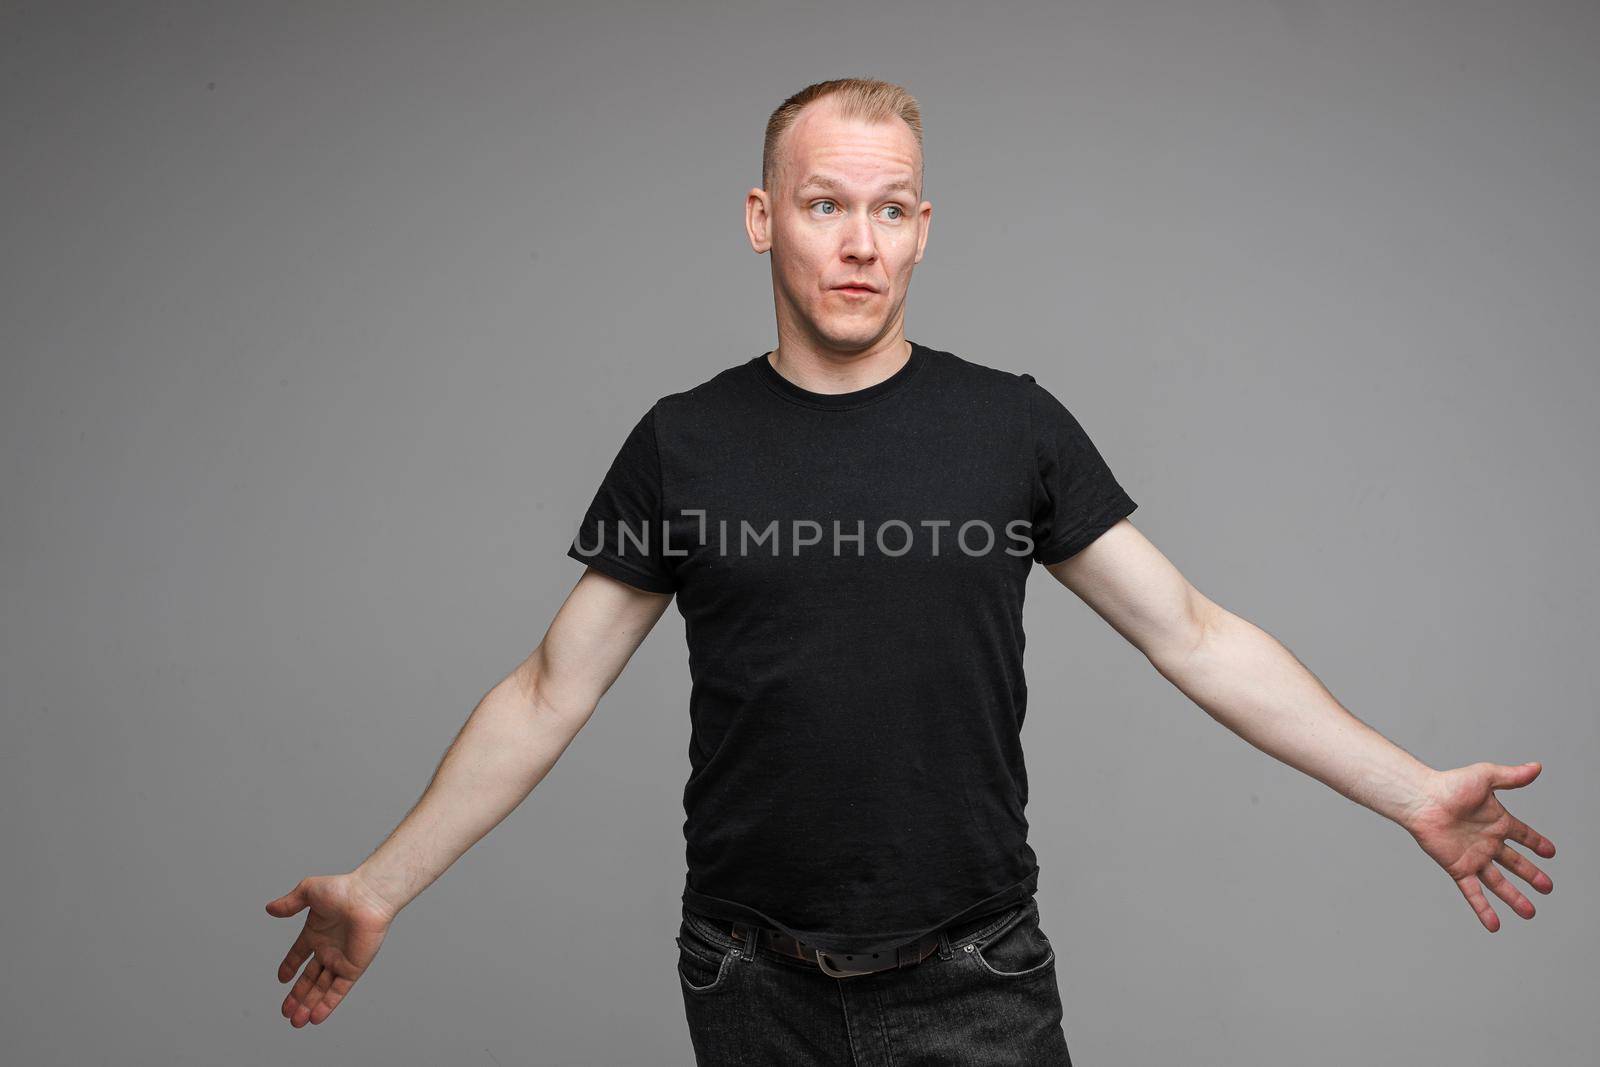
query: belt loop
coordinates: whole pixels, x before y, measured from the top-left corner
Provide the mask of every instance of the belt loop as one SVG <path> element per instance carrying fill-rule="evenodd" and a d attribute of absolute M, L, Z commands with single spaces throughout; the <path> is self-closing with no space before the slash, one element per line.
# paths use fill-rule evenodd
<path fill-rule="evenodd" d="M 948 928 L 941 928 L 939 932 L 939 939 L 938 954 L 940 959 L 944 961 L 950 960 L 953 956 L 953 949 L 951 945 L 948 933 Z"/>
<path fill-rule="evenodd" d="M 734 931 L 742 930 L 744 944 L 738 951 L 746 961 L 754 961 L 757 941 L 759 935 L 757 929 L 747 922 L 736 921 L 734 925 Z"/>

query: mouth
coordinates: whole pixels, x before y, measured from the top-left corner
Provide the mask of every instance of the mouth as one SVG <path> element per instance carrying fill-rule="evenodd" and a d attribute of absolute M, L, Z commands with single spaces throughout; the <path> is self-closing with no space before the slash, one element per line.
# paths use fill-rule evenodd
<path fill-rule="evenodd" d="M 849 285 L 845 286 L 834 287 L 831 291 L 848 294 L 862 296 L 870 296 L 876 294 L 876 290 L 865 286 L 854 286 Z"/>

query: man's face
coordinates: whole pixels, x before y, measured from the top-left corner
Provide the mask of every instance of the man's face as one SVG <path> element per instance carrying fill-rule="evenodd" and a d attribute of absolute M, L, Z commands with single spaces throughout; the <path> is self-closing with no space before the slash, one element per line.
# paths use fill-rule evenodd
<path fill-rule="evenodd" d="M 868 349 L 903 323 L 903 306 L 915 264 L 921 260 L 933 206 L 919 201 L 921 156 L 914 134 L 901 120 L 873 123 L 839 117 L 832 102 L 826 98 L 808 106 L 785 135 L 774 190 L 752 189 L 747 197 L 747 228 L 755 251 L 771 251 L 780 335 L 788 328 L 838 352 Z M 861 282 L 871 289 L 842 288 Z"/>

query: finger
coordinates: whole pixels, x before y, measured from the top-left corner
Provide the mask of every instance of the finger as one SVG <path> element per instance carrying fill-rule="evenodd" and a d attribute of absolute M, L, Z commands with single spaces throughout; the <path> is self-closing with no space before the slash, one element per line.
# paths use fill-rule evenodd
<path fill-rule="evenodd" d="M 339 976 L 335 978 L 331 984 L 329 990 L 313 1011 L 309 1020 L 315 1025 L 324 1021 L 341 1002 L 354 984 L 354 979 Z"/>
<path fill-rule="evenodd" d="M 301 1005 L 294 1015 L 294 1025 L 305 1025 L 310 1023 L 310 1015 L 320 1004 L 333 983 L 333 968 L 323 965 L 322 974 L 317 975 L 317 984 L 311 986 L 306 999 L 301 1001 Z"/>
<path fill-rule="evenodd" d="M 1553 842 L 1539 834 L 1530 827 L 1513 817 L 1511 827 L 1507 834 L 1508 838 L 1531 849 L 1537 854 L 1546 858 L 1552 858 L 1557 853 Z"/>
<path fill-rule="evenodd" d="M 1469 875 L 1457 881 L 1458 887 L 1485 927 L 1490 932 L 1496 932 L 1501 925 L 1497 915 L 1489 904 L 1482 891 L 1477 879 Z"/>
<path fill-rule="evenodd" d="M 296 1019 L 300 1019 L 303 1012 L 304 1020 L 295 1024 L 302 1025 L 309 1022 L 311 1013 L 328 990 L 335 975 L 332 967 L 325 965 L 316 982 L 307 996 L 302 1001 L 299 1010 L 296 1014 Z"/>
<path fill-rule="evenodd" d="M 303 929 L 280 964 L 278 971 L 278 979 L 282 984 L 290 981 L 312 951 L 310 945 L 307 931 Z"/>
<path fill-rule="evenodd" d="M 313 956 L 307 968 L 295 985 L 286 996 L 280 1008 L 281 1013 L 284 1017 L 292 1020 L 293 1014 L 298 1009 L 301 997 L 308 993 L 314 983 L 315 975 L 313 971 L 319 968 L 320 964 Z"/>
<path fill-rule="evenodd" d="M 1535 914 L 1534 905 L 1507 879 L 1490 863 L 1480 870 L 1479 877 L 1494 893 L 1511 906 L 1514 911 L 1525 919 L 1532 919 Z"/>
<path fill-rule="evenodd" d="M 268 913 L 277 917 L 286 917 L 291 916 L 308 906 L 309 900 L 306 892 L 307 880 L 303 879 L 295 888 L 288 893 L 268 903 L 266 909 Z"/>
<path fill-rule="evenodd" d="M 1553 881 L 1532 862 L 1507 844 L 1503 844 L 1500 853 L 1496 856 L 1497 861 L 1540 892 L 1547 894 L 1553 891 Z"/>
<path fill-rule="evenodd" d="M 321 961 L 313 955 L 299 979 L 286 998 L 282 1008 L 282 1015 L 292 1020 L 295 1013 L 304 999 L 311 991 L 322 970 Z"/>
<path fill-rule="evenodd" d="M 1502 765 L 1493 765 L 1490 778 L 1492 788 L 1499 789 L 1519 788 L 1532 782 L 1540 773 L 1543 766 L 1535 761 L 1516 766 Z"/>

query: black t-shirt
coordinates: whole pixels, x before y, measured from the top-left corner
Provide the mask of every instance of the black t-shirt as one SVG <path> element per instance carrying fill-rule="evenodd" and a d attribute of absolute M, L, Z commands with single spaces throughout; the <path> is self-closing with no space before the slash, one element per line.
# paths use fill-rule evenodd
<path fill-rule="evenodd" d="M 676 595 L 689 649 L 691 773 L 683 795 L 687 868 L 683 902 L 709 915 L 764 924 L 839 953 L 878 952 L 952 922 L 1025 900 L 1036 888 L 1038 865 L 1026 838 L 1028 783 L 1020 734 L 1025 712 L 1023 600 L 1032 562 L 1055 563 L 1078 552 L 1136 507 L 1073 415 L 1031 376 L 994 369 L 912 342 L 909 360 L 885 381 L 844 395 L 802 390 L 759 355 L 685 391 L 660 398 L 633 427 L 587 511 L 568 555 L 637 588 Z"/>

